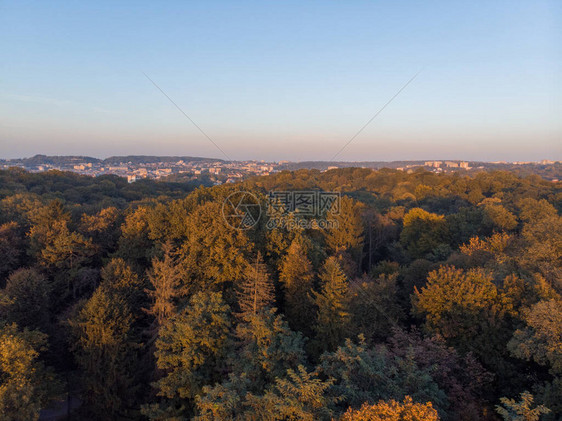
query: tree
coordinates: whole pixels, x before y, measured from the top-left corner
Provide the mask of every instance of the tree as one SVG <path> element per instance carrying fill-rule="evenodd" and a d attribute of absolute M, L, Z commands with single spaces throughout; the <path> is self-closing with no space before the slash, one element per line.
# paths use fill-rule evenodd
<path fill-rule="evenodd" d="M 41 206 L 33 210 L 30 217 L 32 224 L 28 234 L 30 242 L 30 247 L 29 251 L 32 256 L 39 258 L 42 250 L 55 235 L 56 233 L 55 229 L 59 229 L 67 228 L 70 218 L 70 214 L 66 212 L 62 203 L 60 200 L 53 200 L 46 206 Z"/>
<path fill-rule="evenodd" d="M 237 291 L 238 297 L 238 303 L 240 310 L 239 316 L 248 321 L 250 318 L 259 314 L 268 308 L 272 308 L 274 301 L 274 287 L 260 253 L 259 252 L 253 264 L 248 266 L 244 280 L 240 284 Z"/>
<path fill-rule="evenodd" d="M 431 365 L 423 367 L 416 362 L 414 350 L 407 349 L 404 357 L 397 356 L 390 353 L 386 347 L 368 348 L 365 343 L 364 338 L 360 336 L 357 344 L 349 339 L 333 353 L 326 353 L 322 355 L 318 373 L 327 378 L 334 378 L 334 383 L 330 390 L 330 394 L 341 397 L 340 406 L 344 410 L 349 407 L 358 408 L 365 403 L 373 404 L 379 400 L 402 399 L 409 394 L 415 401 L 422 402 L 431 401 L 439 409 L 446 409 L 448 405 L 447 397 L 444 391 L 438 386 L 433 377 L 439 368 Z"/>
<path fill-rule="evenodd" d="M 184 282 L 191 293 L 201 290 L 219 290 L 226 285 L 236 284 L 245 279 L 247 264 L 253 245 L 245 232 L 241 230 L 235 230 L 227 225 L 222 215 L 222 202 L 208 202 L 198 206 L 187 216 L 186 225 L 187 238 L 181 249 L 183 263 L 186 265 L 186 271 L 191 277 Z M 225 299 L 229 302 L 230 298 L 225 295 Z"/>
<path fill-rule="evenodd" d="M 0 313 L 9 323 L 15 323 L 19 326 L 34 329 L 40 328 L 44 329 L 48 326 L 50 317 L 49 310 L 51 289 L 49 284 L 43 276 L 33 269 L 19 269 L 10 276 L 5 287 L 0 293 Z"/>
<path fill-rule="evenodd" d="M 283 259 L 280 268 L 279 280 L 283 288 L 284 294 L 285 312 L 288 322 L 292 329 L 302 332 L 308 336 L 312 331 L 311 327 L 310 316 L 314 310 L 313 304 L 310 296 L 312 292 L 313 284 L 313 274 L 311 264 L 300 241 L 294 240 L 291 244 L 286 255 Z"/>
<path fill-rule="evenodd" d="M 427 285 L 412 296 L 412 309 L 414 314 L 425 317 L 424 327 L 427 333 L 442 335 L 449 345 L 454 347 L 460 352 L 473 352 L 484 365 L 497 374 L 498 387 L 507 387 L 511 384 L 522 381 L 521 371 L 510 358 L 506 345 L 512 334 L 511 317 L 514 311 L 512 298 L 495 285 L 492 274 L 481 269 L 459 269 L 449 266 L 444 266 L 429 274 Z"/>
<path fill-rule="evenodd" d="M 521 234 L 523 239 L 522 250 L 522 255 L 519 260 L 523 267 L 531 271 L 541 273 L 553 286 L 562 295 L 562 217 L 558 216 L 552 216 L 544 218 L 532 223 L 528 223 L 524 224 Z"/>
<path fill-rule="evenodd" d="M 446 216 L 447 228 L 450 238 L 450 243 L 452 247 L 468 242 L 473 237 L 477 235 L 481 230 L 483 216 L 483 212 L 480 208 L 468 207 L 462 207 L 458 212 Z"/>
<path fill-rule="evenodd" d="M 350 408 L 341 419 L 343 421 L 437 421 L 440 419 L 437 412 L 433 407 L 431 401 L 424 404 L 414 402 L 410 396 L 406 396 L 403 402 L 398 402 L 394 400 L 386 401 L 380 401 L 376 404 L 370 405 L 366 403 L 359 409 Z"/>
<path fill-rule="evenodd" d="M 72 329 L 74 340 L 72 347 L 77 362 L 81 370 L 82 396 L 85 405 L 85 410 L 92 416 L 102 419 L 110 419 L 127 415 L 133 402 L 137 359 L 136 352 L 138 346 L 133 335 L 132 326 L 134 320 L 126 300 L 118 294 L 114 294 L 100 286 L 69 323 Z"/>
<path fill-rule="evenodd" d="M 197 402 L 197 415 L 192 419 L 198 421 L 246 421 L 248 418 L 245 409 L 245 398 L 251 385 L 251 381 L 247 378 L 245 374 L 236 375 L 231 373 L 226 381 L 212 386 L 208 385 L 203 388 L 203 393 L 196 398 Z"/>
<path fill-rule="evenodd" d="M 361 216 L 362 206 L 349 197 L 343 196 L 340 201 L 340 209 L 332 208 L 329 212 L 329 219 L 335 223 L 335 227 L 325 230 L 325 240 L 328 251 L 334 255 L 345 253 L 349 253 L 358 265 L 360 262 L 363 245 L 363 222 Z"/>
<path fill-rule="evenodd" d="M 102 281 L 100 285 L 106 290 L 119 295 L 125 299 L 131 309 L 135 311 L 141 307 L 145 300 L 143 292 L 143 282 L 138 275 L 122 258 L 112 258 L 101 270 L 101 275 Z"/>
<path fill-rule="evenodd" d="M 132 266 L 139 273 L 143 272 L 150 264 L 154 251 L 153 249 L 154 243 L 149 237 L 149 227 L 148 222 L 150 211 L 148 207 L 143 206 L 137 208 L 126 215 L 124 223 L 121 226 L 121 236 L 118 241 L 118 247 L 115 256 L 122 258 Z"/>
<path fill-rule="evenodd" d="M 491 261 L 494 268 L 506 262 L 509 258 L 507 253 L 511 244 L 513 243 L 514 237 L 504 232 L 499 233 L 495 233 L 489 237 L 484 238 L 474 237 L 470 238 L 469 242 L 460 246 L 460 252 L 472 259 L 468 260 L 475 266 L 482 266 Z"/>
<path fill-rule="evenodd" d="M 81 269 L 89 265 L 96 250 L 90 239 L 86 239 L 80 234 L 71 230 L 69 226 L 70 222 L 70 215 L 65 211 L 61 201 L 55 200 L 46 207 L 37 210 L 33 218 L 34 223 L 28 234 L 30 241 L 30 252 L 37 260 L 39 264 L 53 280 L 53 289 L 56 305 L 70 298 L 76 298 L 82 294 L 81 286 L 78 280 L 78 275 Z"/>
<path fill-rule="evenodd" d="M 58 271 L 67 270 L 71 273 L 78 268 L 87 264 L 95 253 L 95 249 L 90 240 L 86 239 L 78 233 L 70 231 L 63 223 L 55 222 L 49 235 L 48 241 L 44 244 L 40 254 L 40 262 L 49 269 L 53 269 Z"/>
<path fill-rule="evenodd" d="M 277 377 L 283 376 L 288 369 L 295 369 L 305 361 L 304 340 L 301 333 L 292 331 L 285 320 L 280 315 L 276 315 L 274 309 L 268 309 L 256 315 L 251 315 L 236 326 L 237 347 L 235 351 L 231 352 L 230 363 L 233 373 L 239 376 L 244 374 L 251 383 L 251 391 L 255 392 L 263 389 Z"/>
<path fill-rule="evenodd" d="M 448 234 L 446 221 L 444 216 L 428 212 L 420 208 L 413 208 L 404 216 L 403 223 L 403 229 L 400 235 L 400 242 L 406 250 L 412 259 L 421 258 L 425 258 L 434 259 L 432 253 L 441 246 L 448 244 L 447 238 Z"/>
<path fill-rule="evenodd" d="M 32 217 L 37 210 L 42 208 L 43 204 L 41 199 L 36 193 L 16 193 L 3 198 L 0 202 L 0 222 L 5 223 L 10 221 L 14 221 L 23 228 L 23 231 L 27 231 L 31 224 Z"/>
<path fill-rule="evenodd" d="M 534 408 L 531 408 L 534 399 L 532 394 L 525 390 L 521 395 L 521 401 L 517 402 L 513 399 L 509 399 L 505 397 L 501 398 L 500 401 L 505 406 L 496 405 L 496 411 L 502 416 L 505 421 L 538 421 L 542 414 L 547 414 L 551 411 L 544 406 L 540 405 Z"/>
<path fill-rule="evenodd" d="M 349 295 L 349 287 L 347 279 L 335 257 L 327 259 L 320 274 L 321 288 L 321 292 L 314 292 L 314 299 L 317 310 L 316 327 L 315 325 L 316 336 L 316 340 L 320 349 L 327 350 L 332 350 L 336 349 L 338 345 L 342 343 L 348 332 L 347 330 L 350 318 L 348 305 Z"/>
<path fill-rule="evenodd" d="M 145 290 L 152 302 L 151 307 L 145 311 L 155 317 L 156 330 L 167 322 L 172 317 L 176 310 L 177 299 L 184 296 L 186 292 L 182 285 L 182 273 L 178 264 L 178 260 L 173 251 L 170 243 L 166 243 L 163 247 L 164 255 L 162 260 L 154 258 L 152 262 L 152 267 L 148 274 L 148 278 L 152 287 L 153 288 Z"/>
<path fill-rule="evenodd" d="M 484 228 L 490 231 L 494 230 L 507 231 L 514 230 L 517 226 L 517 219 L 512 213 L 499 203 L 491 202 L 483 205 L 484 212 L 484 216 L 482 224 Z"/>
<path fill-rule="evenodd" d="M 446 393 L 449 405 L 445 411 L 441 411 L 440 415 L 447 420 L 462 421 L 469 421 L 481 418 L 486 408 L 485 402 L 493 376 L 483 368 L 470 352 L 462 356 L 455 348 L 448 347 L 441 336 L 424 337 L 416 328 L 409 332 L 398 328 L 394 328 L 387 346 L 391 356 L 402 359 L 412 356 L 420 370 L 429 370 L 433 379 L 440 389 Z"/>
<path fill-rule="evenodd" d="M 425 326 L 428 331 L 438 334 L 467 350 L 471 349 L 471 343 L 487 322 L 493 323 L 496 319 L 492 313 L 497 309 L 496 305 L 499 301 L 498 291 L 492 280 L 492 275 L 480 269 L 463 270 L 448 266 L 443 266 L 429 274 L 427 285 L 420 290 L 416 290 L 412 298 L 413 310 L 416 314 L 425 316 Z"/>
<path fill-rule="evenodd" d="M 23 248 L 23 242 L 18 232 L 18 224 L 15 222 L 9 222 L 0 225 L 0 255 L 2 258 L 0 261 L 0 285 L 3 285 L 4 278 L 6 278 L 12 271 L 18 267 L 21 260 Z"/>
<path fill-rule="evenodd" d="M 116 207 L 109 207 L 103 209 L 96 214 L 92 215 L 83 214 L 80 224 L 80 231 L 86 236 L 90 235 L 94 243 L 100 247 L 102 252 L 107 253 L 115 251 L 120 232 L 119 226 L 122 221 L 121 213 Z"/>
<path fill-rule="evenodd" d="M 39 359 L 39 354 L 46 349 L 47 336 L 39 331 L 19 330 L 16 324 L 2 325 L 0 327 L 0 377 L 2 381 L 0 385 L 0 421 L 26 421 L 39 419 L 39 410 L 60 394 L 60 387 L 51 370 L 47 369 Z"/>
<path fill-rule="evenodd" d="M 284 375 L 275 379 L 275 382 L 264 391 L 260 389 L 259 394 L 249 392 L 250 382 L 244 374 L 237 376 L 231 375 L 229 380 L 222 384 L 204 388 L 205 393 L 198 398 L 197 408 L 199 415 L 193 418 L 198 421 L 219 421 L 233 420 L 242 421 L 251 420 L 255 421 L 264 420 L 332 420 L 333 412 L 332 408 L 337 399 L 328 393 L 332 380 L 321 380 L 316 372 L 310 373 L 300 364 L 296 369 L 288 369 Z"/>
<path fill-rule="evenodd" d="M 527 222 L 537 222 L 540 220 L 552 217 L 557 215 L 556 208 L 545 199 L 538 200 L 531 198 L 527 197 L 520 200 L 517 204 L 519 208 L 519 216 L 522 221 Z"/>
<path fill-rule="evenodd" d="M 546 301 L 541 301 L 535 304 L 523 314 L 527 327 L 517 330 L 509 344 L 509 348 L 515 356 L 528 360 L 533 360 L 539 364 L 550 366 L 553 372 L 562 376 L 562 302 L 554 299 Z"/>
<path fill-rule="evenodd" d="M 326 381 L 319 379 L 317 373 L 310 373 L 300 364 L 297 370 L 288 369 L 285 377 L 276 379 L 274 384 L 262 397 L 251 394 L 246 395 L 245 406 L 249 407 L 245 414 L 246 419 L 265 420 L 298 420 L 309 421 L 333 419 L 333 411 L 331 407 L 338 400 L 327 393 L 333 382 L 333 378 Z"/>
<path fill-rule="evenodd" d="M 152 385 L 158 389 L 158 395 L 164 398 L 162 403 L 144 407 L 143 413 L 153 419 L 160 419 L 164 416 L 188 417 L 193 414 L 194 399 L 201 393 L 204 385 L 213 384 L 221 379 L 230 325 L 228 305 L 224 303 L 221 293 L 209 292 L 199 292 L 192 297 L 187 307 L 161 328 L 156 344 L 156 365 L 165 375 Z"/>
<path fill-rule="evenodd" d="M 559 298 L 540 301 L 524 311 L 523 316 L 526 323 L 526 327 L 516 330 L 508 344 L 508 348 L 514 356 L 528 361 L 532 360 L 540 365 L 548 367 L 553 379 L 540 387 L 541 392 L 539 398 L 553 411 L 553 416 L 558 417 L 562 415 L 562 402 L 560 398 L 562 394 L 562 302 Z"/>
<path fill-rule="evenodd" d="M 349 305 L 351 318 L 350 325 L 350 330 L 356 336 L 360 334 L 364 335 L 369 343 L 386 338 L 392 327 L 397 326 L 400 321 L 404 319 L 405 315 L 398 302 L 397 291 L 397 273 L 390 275 L 382 275 L 375 280 L 364 277 L 350 284 L 350 300 Z"/>

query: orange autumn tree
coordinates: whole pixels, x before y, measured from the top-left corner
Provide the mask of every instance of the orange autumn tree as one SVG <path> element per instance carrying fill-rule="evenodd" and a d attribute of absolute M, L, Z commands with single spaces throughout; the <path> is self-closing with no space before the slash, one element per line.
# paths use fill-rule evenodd
<path fill-rule="evenodd" d="M 440 419 L 437 412 L 433 407 L 431 401 L 424 404 L 413 402 L 411 396 L 406 396 L 403 402 L 398 402 L 394 400 L 386 401 L 381 400 L 376 404 L 370 405 L 366 403 L 359 409 L 354 409 L 350 408 L 341 418 L 342 421 L 437 421 Z"/>

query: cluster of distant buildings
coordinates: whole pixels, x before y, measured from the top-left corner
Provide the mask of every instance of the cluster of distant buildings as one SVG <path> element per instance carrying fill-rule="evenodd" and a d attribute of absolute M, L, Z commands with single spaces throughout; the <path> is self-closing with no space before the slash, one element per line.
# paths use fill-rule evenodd
<path fill-rule="evenodd" d="M 406 171 L 414 168 L 418 168 L 422 166 L 431 171 L 437 173 L 445 172 L 448 170 L 455 170 L 462 169 L 469 170 L 473 168 L 469 164 L 469 162 L 461 161 L 424 161 L 423 165 L 417 164 L 410 164 L 403 167 L 397 167 L 398 170 Z M 484 168 L 483 167 L 476 167 L 478 168 Z"/>
<path fill-rule="evenodd" d="M 48 163 L 29 163 L 24 160 L 6 161 L 0 161 L 0 168 L 19 167 L 31 172 L 39 172 L 51 170 L 70 171 L 84 175 L 97 176 L 111 174 L 127 178 L 130 183 L 142 179 L 158 179 L 174 175 L 182 175 L 182 180 L 198 179 L 206 176 L 214 184 L 231 183 L 249 176 L 260 175 L 268 175 L 277 171 L 278 163 L 267 163 L 263 161 L 235 161 L 229 162 L 214 160 L 203 160 L 199 159 L 192 161 L 187 160 L 148 162 L 127 161 L 107 163 L 103 161 L 93 162 L 76 162 L 76 159 L 69 159 L 68 162 Z"/>
<path fill-rule="evenodd" d="M 6 160 L 0 160 L 0 168 L 19 167 L 31 172 L 39 172 L 53 170 L 70 171 L 89 176 L 97 176 L 111 174 L 127 178 L 129 182 L 145 179 L 166 179 L 172 181 L 193 181 L 198 180 L 208 184 L 232 183 L 251 176 L 267 175 L 284 170 L 297 170 L 302 168 L 315 169 L 322 171 L 347 167 L 378 168 L 394 168 L 402 171 L 411 172 L 420 167 L 435 173 L 492 169 L 500 169 L 513 166 L 537 166 L 559 165 L 559 161 L 545 160 L 537 162 L 524 161 L 508 162 L 503 161 L 489 162 L 473 162 L 452 160 L 375 162 L 291 162 L 287 161 L 271 162 L 250 160 L 246 161 L 226 161 L 209 158 L 183 157 L 125 156 L 112 157 L 105 160 L 82 156 L 61 156 L 57 157 L 40 155 L 29 158 Z M 557 172 L 545 174 L 551 181 L 558 181 Z"/>

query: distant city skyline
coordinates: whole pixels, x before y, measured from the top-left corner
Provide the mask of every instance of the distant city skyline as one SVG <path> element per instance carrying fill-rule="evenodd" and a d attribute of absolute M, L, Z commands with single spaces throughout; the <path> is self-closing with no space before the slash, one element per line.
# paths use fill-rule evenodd
<path fill-rule="evenodd" d="M 226 157 L 145 78 L 143 71 L 233 160 L 300 161 L 328 161 L 421 68 L 419 76 L 341 152 L 336 161 L 455 160 L 478 161 L 521 161 L 562 160 L 562 3 L 556 1 L 438 2 L 278 2 L 176 2 L 156 3 L 118 2 L 45 2 L 4 0 L 0 6 L 0 47 L 5 58 L 0 66 L 0 158 L 21 158 L 36 155 L 81 155 L 102 158 L 118 155 L 197 156 L 222 159 Z"/>

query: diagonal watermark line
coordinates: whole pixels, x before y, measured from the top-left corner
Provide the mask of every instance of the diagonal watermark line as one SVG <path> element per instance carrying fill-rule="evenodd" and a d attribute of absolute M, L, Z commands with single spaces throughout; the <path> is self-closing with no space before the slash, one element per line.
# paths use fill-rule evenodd
<path fill-rule="evenodd" d="M 193 125 L 220 151 L 227 159 L 229 161 L 233 161 L 218 145 L 218 144 L 213 141 L 201 128 L 167 95 L 147 74 L 143 72 L 144 76 L 167 98 Z"/>
<path fill-rule="evenodd" d="M 334 161 L 337 156 L 361 133 L 389 104 L 420 74 L 423 69 L 419 71 L 402 86 L 378 111 L 374 114 L 372 118 L 357 131 L 348 141 L 329 161 Z"/>

